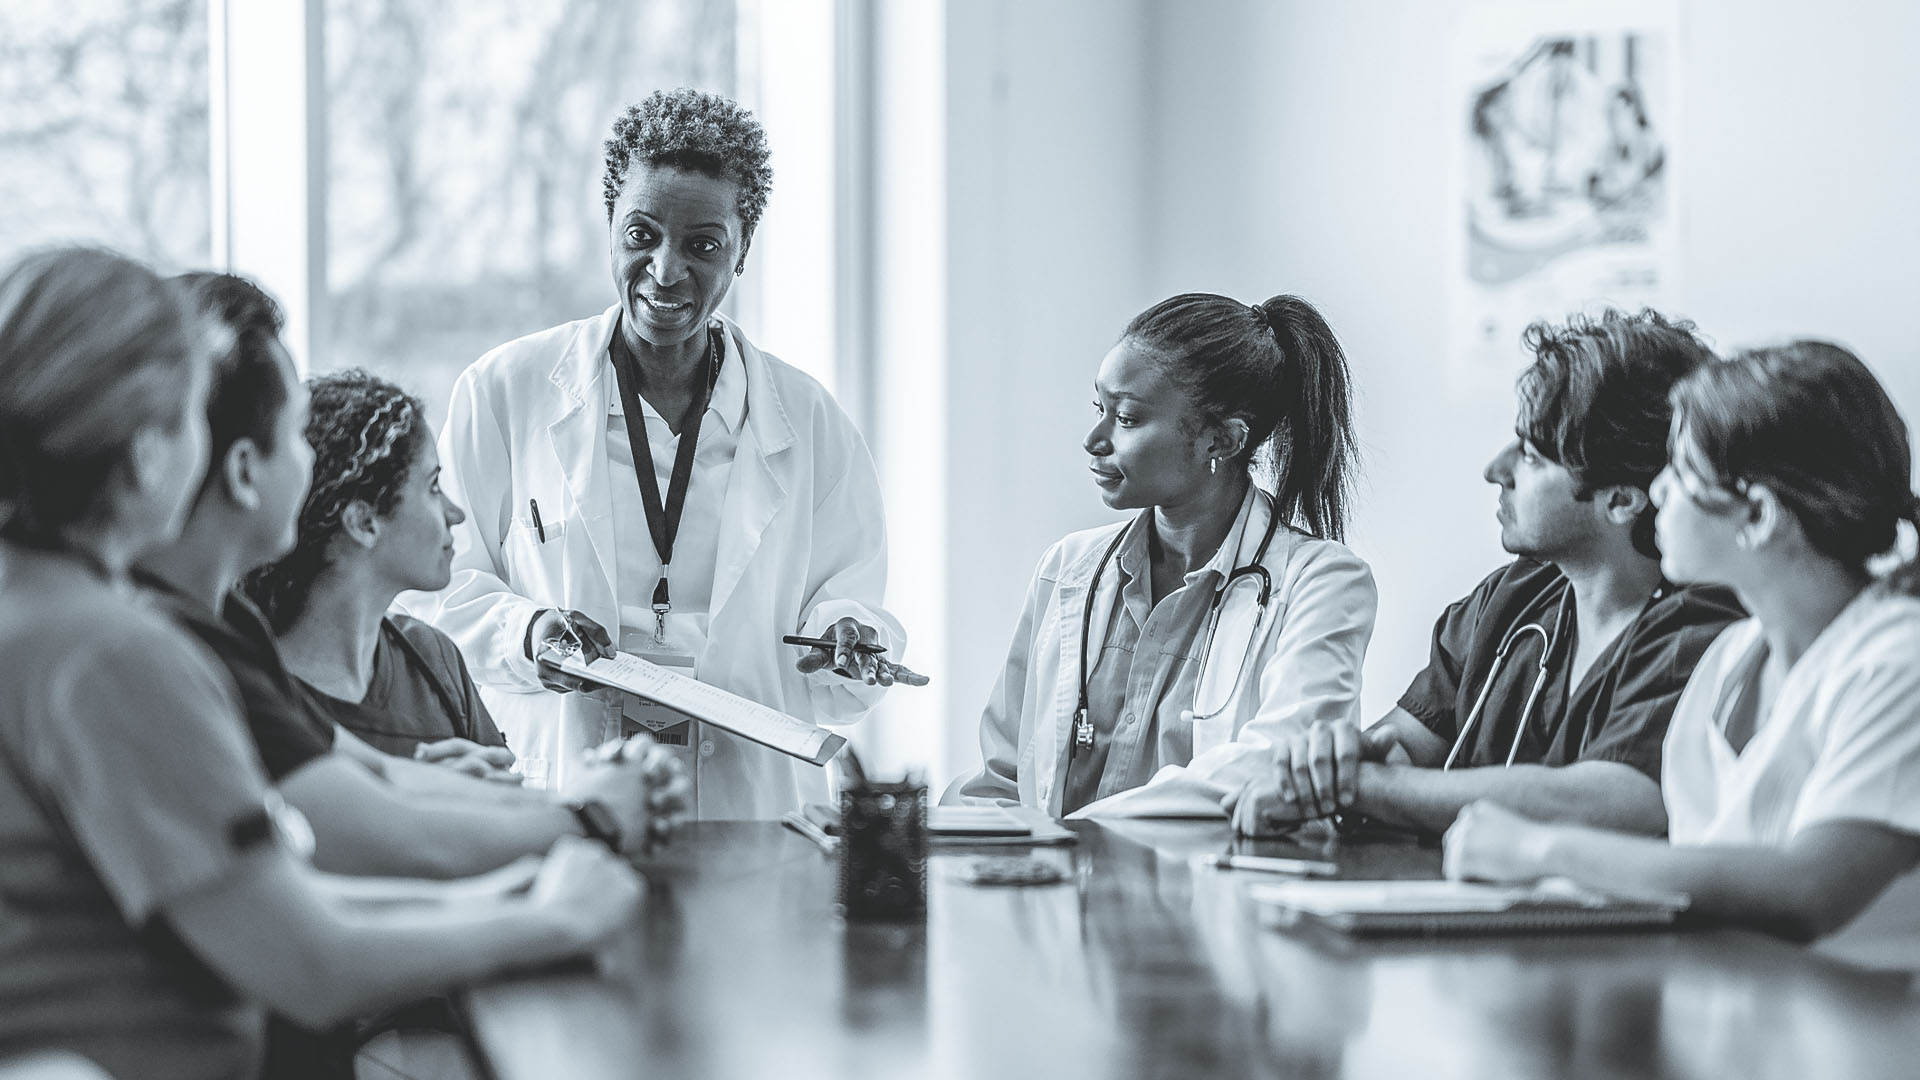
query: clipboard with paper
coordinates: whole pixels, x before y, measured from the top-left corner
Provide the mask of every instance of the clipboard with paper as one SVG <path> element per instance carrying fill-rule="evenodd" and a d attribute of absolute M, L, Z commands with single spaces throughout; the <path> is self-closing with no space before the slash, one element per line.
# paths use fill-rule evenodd
<path fill-rule="evenodd" d="M 846 744 L 845 737 L 785 713 L 673 671 L 625 651 L 586 662 L 578 650 L 562 645 L 543 650 L 540 657 L 564 673 L 596 685 L 619 690 L 662 705 L 691 718 L 816 765 L 825 766 Z"/>

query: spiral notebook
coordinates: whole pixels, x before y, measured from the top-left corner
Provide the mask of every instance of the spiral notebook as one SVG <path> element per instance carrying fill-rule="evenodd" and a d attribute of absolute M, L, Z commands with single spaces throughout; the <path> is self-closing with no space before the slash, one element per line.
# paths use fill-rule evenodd
<path fill-rule="evenodd" d="M 1563 879 L 1552 879 L 1531 885 L 1509 886 L 1452 881 L 1303 881 L 1253 885 L 1248 894 L 1261 908 L 1263 922 L 1271 926 L 1311 924 L 1352 936 L 1433 936 L 1667 929 L 1690 902 L 1683 894 L 1627 898 L 1603 893 Z"/>

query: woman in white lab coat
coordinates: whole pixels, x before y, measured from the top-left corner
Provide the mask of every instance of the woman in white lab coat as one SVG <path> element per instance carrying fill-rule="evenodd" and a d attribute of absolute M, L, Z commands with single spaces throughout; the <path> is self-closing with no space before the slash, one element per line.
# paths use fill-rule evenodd
<path fill-rule="evenodd" d="M 1003 673 L 980 722 L 983 767 L 948 790 L 947 802 L 1015 802 L 1062 815 L 1221 816 L 1220 799 L 1274 768 L 1268 748 L 1284 726 L 1352 716 L 1357 707 L 1361 665 L 1375 615 L 1376 594 L 1368 566 L 1342 544 L 1354 450 L 1347 367 L 1338 342 L 1318 312 L 1298 297 L 1279 296 L 1254 307 L 1214 294 L 1185 294 L 1160 303 L 1133 319 L 1101 364 L 1094 386 L 1097 421 L 1084 441 L 1094 482 L 1110 508 L 1141 511 L 1123 523 L 1071 534 L 1048 550 L 1034 576 Z"/>
<path fill-rule="evenodd" d="M 644 726 L 683 755 L 693 777 L 695 814 L 704 818 L 767 818 L 827 795 L 823 770 L 721 731 L 607 692 L 570 692 L 534 659 L 548 642 L 578 636 L 596 653 L 617 646 L 814 723 L 843 724 L 859 720 L 887 684 L 925 680 L 893 664 L 905 646 L 902 628 L 881 606 L 885 583 L 885 523 L 876 471 L 864 441 L 841 409 L 815 380 L 760 350 L 717 310 L 744 261 L 772 181 L 764 133 L 752 114 L 725 98 L 685 89 L 656 93 L 617 120 L 607 147 L 605 190 L 616 304 L 597 316 L 545 330 L 494 349 L 462 374 L 454 389 L 440 448 L 445 491 L 469 513 L 456 529 L 452 582 L 444 591 L 408 598 L 407 607 L 451 636 L 462 649 L 492 713 L 530 776 L 560 786 L 580 752 L 627 729 Z M 837 649 L 800 652 L 780 640 L 793 633 L 839 641 Z M 856 641 L 883 646 L 884 655 L 855 650 Z"/>

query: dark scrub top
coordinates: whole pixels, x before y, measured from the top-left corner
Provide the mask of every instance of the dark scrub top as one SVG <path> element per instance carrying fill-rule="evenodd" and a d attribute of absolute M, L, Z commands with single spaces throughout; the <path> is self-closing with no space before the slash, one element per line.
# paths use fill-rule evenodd
<path fill-rule="evenodd" d="M 1538 625 L 1552 635 L 1562 599 L 1568 600 L 1566 617 L 1548 659 L 1548 674 L 1532 710 L 1514 762 L 1558 766 L 1591 760 L 1620 762 L 1660 781 L 1662 742 L 1675 705 L 1700 656 L 1725 627 L 1745 615 L 1731 591 L 1720 587 L 1677 587 L 1663 582 L 1637 618 L 1597 657 L 1577 687 L 1569 687 L 1569 668 L 1576 634 L 1570 583 L 1556 567 L 1522 558 L 1490 575 L 1469 595 L 1449 606 L 1434 626 L 1429 666 L 1415 678 L 1397 703 L 1453 747 L 1491 673 L 1496 677 L 1455 767 L 1506 765 L 1523 707 L 1538 673 L 1543 642 L 1538 633 L 1520 635 L 1497 672 L 1492 671 L 1499 645 L 1519 627 Z"/>
<path fill-rule="evenodd" d="M 362 701 L 350 702 L 301 684 L 332 720 L 384 752 L 410 758 L 419 744 L 457 736 L 487 746 L 505 746 L 506 740 L 493 723 L 456 645 L 444 634 L 426 622 L 400 614 L 383 619 L 368 690 Z"/>
<path fill-rule="evenodd" d="M 168 905 L 235 880 L 271 833 L 265 826 L 266 777 L 249 739 L 233 684 L 214 657 L 132 590 L 113 585 L 66 557 L 0 544 L 0 732 L 0 1058 L 34 1047 L 68 1047 L 119 1077 L 237 1080 L 257 1075 L 263 1012 L 236 997 L 165 928 Z"/>
<path fill-rule="evenodd" d="M 252 602 L 236 590 L 229 593 L 218 616 L 155 575 L 135 572 L 135 580 L 150 591 L 163 609 L 198 639 L 222 661 L 240 693 L 245 720 L 267 772 L 276 783 L 333 749 L 335 733 L 332 723 L 306 688 L 286 669 L 269 623 Z"/>

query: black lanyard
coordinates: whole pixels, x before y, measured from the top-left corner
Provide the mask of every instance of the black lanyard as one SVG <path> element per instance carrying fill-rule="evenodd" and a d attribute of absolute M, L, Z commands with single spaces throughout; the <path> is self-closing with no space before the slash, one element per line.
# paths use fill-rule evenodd
<path fill-rule="evenodd" d="M 680 426 L 679 441 L 665 499 L 661 495 L 646 431 L 643 407 L 638 392 L 638 365 L 625 341 L 620 324 L 616 325 L 609 352 L 615 372 L 649 529 L 661 566 L 661 575 L 651 599 L 656 619 L 656 643 L 665 640 L 665 619 L 671 608 L 668 572 L 690 482 L 701 425 L 717 382 L 719 365 L 722 354 L 719 328 L 709 327 L 704 390 L 691 402 Z"/>

